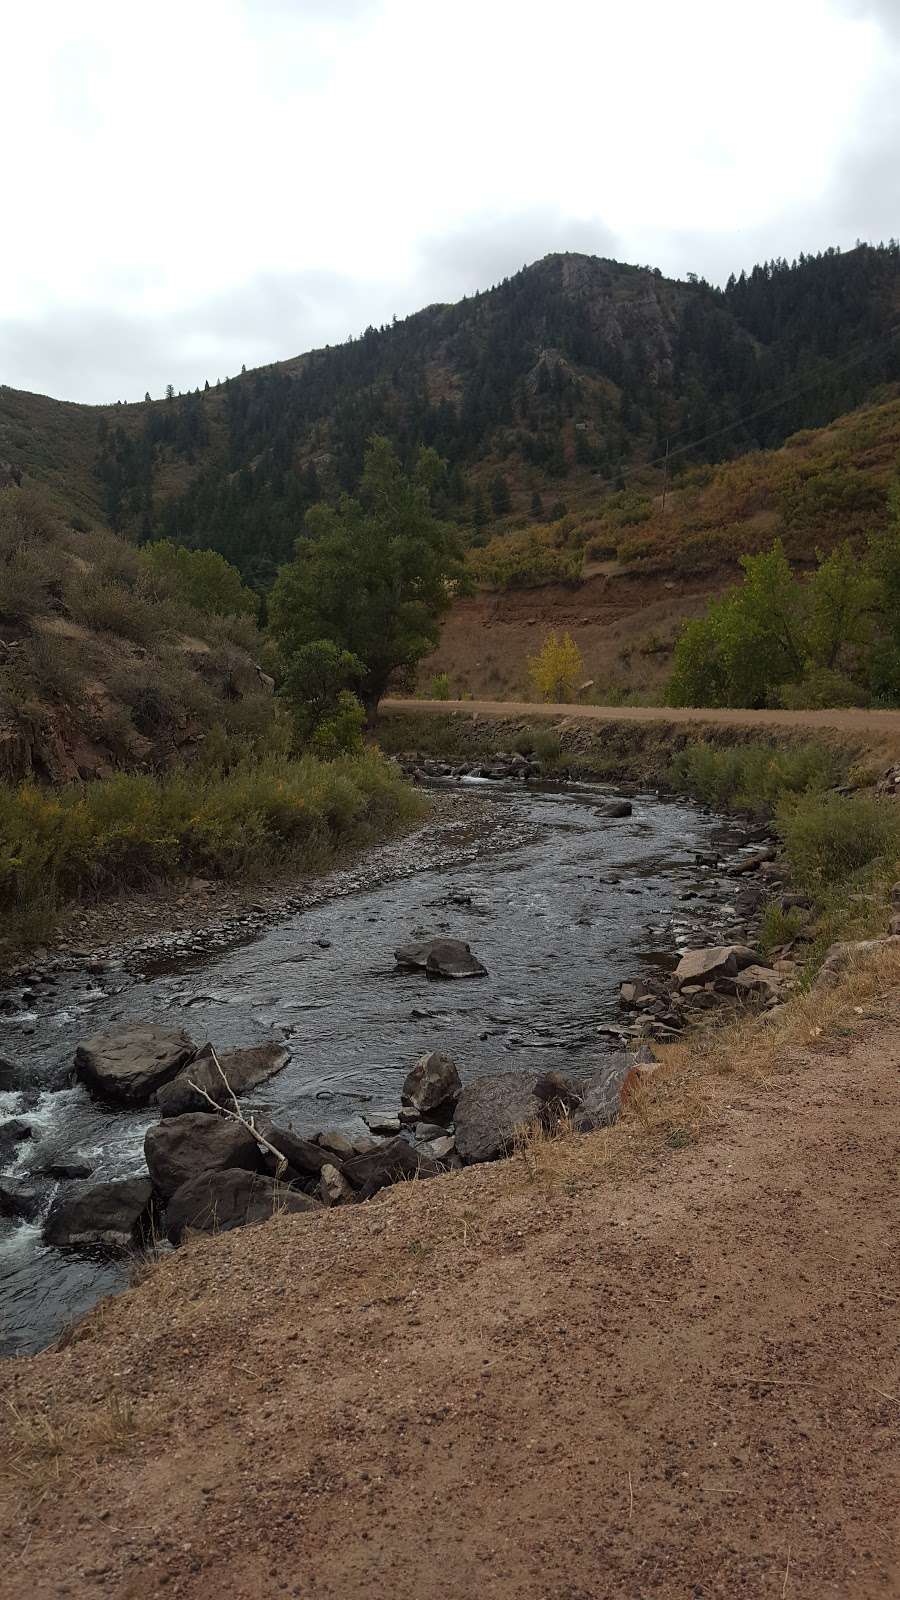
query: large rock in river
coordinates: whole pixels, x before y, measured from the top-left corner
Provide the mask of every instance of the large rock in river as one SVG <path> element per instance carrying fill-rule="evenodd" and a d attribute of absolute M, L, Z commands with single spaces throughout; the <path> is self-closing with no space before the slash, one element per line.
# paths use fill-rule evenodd
<path fill-rule="evenodd" d="M 506 1073 L 474 1079 L 463 1090 L 455 1109 L 456 1151 L 465 1163 L 493 1160 L 508 1152 L 514 1142 L 517 1131 L 539 1120 L 542 1112 L 542 1102 L 534 1092 L 534 1076 L 518 1073 Z"/>
<path fill-rule="evenodd" d="M 185 1032 L 144 1022 L 119 1026 L 85 1040 L 76 1048 L 75 1071 L 90 1088 L 110 1099 L 133 1104 L 146 1103 L 155 1091 L 193 1058 L 196 1047 Z"/>
<path fill-rule="evenodd" d="M 166 1208 L 166 1234 L 173 1245 L 178 1245 L 187 1229 L 210 1233 L 228 1230 L 265 1221 L 275 1214 L 315 1213 L 323 1209 L 316 1200 L 269 1177 L 241 1169 L 232 1168 L 205 1172 L 180 1186 L 170 1198 Z"/>
<path fill-rule="evenodd" d="M 403 1105 L 414 1109 L 423 1117 L 439 1113 L 450 1114 L 461 1092 L 461 1079 L 455 1063 L 447 1056 L 439 1052 L 429 1052 L 419 1058 L 405 1080 L 401 1096 Z"/>
<path fill-rule="evenodd" d="M 260 1173 L 263 1169 L 261 1152 L 253 1136 L 246 1127 L 234 1120 L 212 1114 L 190 1113 L 179 1117 L 168 1118 L 146 1130 L 144 1150 L 153 1185 L 164 1198 L 168 1198 L 183 1184 L 205 1171 L 237 1168 Z"/>
<path fill-rule="evenodd" d="M 43 1228 L 43 1239 L 51 1245 L 74 1247 L 104 1247 L 109 1249 L 124 1250 L 141 1241 L 149 1229 L 152 1215 L 152 1187 L 147 1179 L 138 1177 L 99 1183 L 68 1190 L 52 1204 Z"/>
<path fill-rule="evenodd" d="M 216 1066 L 210 1045 L 205 1045 L 191 1062 L 169 1081 L 163 1084 L 157 1094 L 157 1103 L 163 1118 L 210 1110 L 209 1102 L 198 1090 L 203 1089 L 218 1106 L 230 1105 L 231 1097 Z M 255 1047 L 218 1052 L 218 1060 L 232 1092 L 237 1097 L 265 1081 L 283 1069 L 290 1058 L 290 1051 L 284 1045 L 271 1041 Z"/>
<path fill-rule="evenodd" d="M 395 959 L 399 966 L 427 971 L 431 977 L 459 978 L 485 975 L 487 969 L 472 953 L 468 944 L 459 940 L 436 937 L 402 946 L 395 951 Z"/>
<path fill-rule="evenodd" d="M 736 975 L 741 969 L 759 962 L 759 953 L 743 945 L 736 944 L 724 946 L 689 950 L 684 952 L 674 972 L 674 981 L 678 987 L 690 984 L 703 984 L 720 977 Z"/>

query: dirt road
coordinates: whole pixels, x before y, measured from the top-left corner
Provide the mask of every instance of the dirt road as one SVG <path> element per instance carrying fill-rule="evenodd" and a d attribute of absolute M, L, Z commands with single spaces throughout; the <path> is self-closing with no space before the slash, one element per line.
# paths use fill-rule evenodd
<path fill-rule="evenodd" d="M 383 711 L 415 713 L 430 710 L 438 714 L 451 713 L 505 717 L 571 718 L 588 722 L 617 722 L 683 724 L 745 727 L 813 733 L 818 730 L 841 731 L 865 737 L 893 740 L 900 751 L 900 710 L 835 709 L 808 711 L 708 709 L 631 706 L 607 707 L 576 704 L 547 704 L 505 701 L 427 701 L 393 698 L 382 701 Z"/>
<path fill-rule="evenodd" d="M 334 1600 L 692 1600 L 873 1600 L 898 1594 L 898 1216 L 896 1178 L 900 1010 L 887 1021 L 856 1021 L 862 1035 L 786 1059 L 768 1084 L 718 1077 L 699 1143 L 647 1142 L 635 1123 L 496 1166 L 395 1190 L 367 1206 L 199 1241 L 156 1268 L 141 1286 L 103 1304 L 61 1351 L 4 1365 L 1 1384 L 10 1403 L 0 1596 L 44 1600 L 145 1600 L 163 1593 L 198 1600 L 267 1600 L 280 1594 Z"/>

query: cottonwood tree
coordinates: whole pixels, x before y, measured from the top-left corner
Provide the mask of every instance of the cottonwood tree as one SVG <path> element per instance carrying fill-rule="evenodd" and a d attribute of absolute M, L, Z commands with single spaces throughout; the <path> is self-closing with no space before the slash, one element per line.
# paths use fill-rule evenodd
<path fill-rule="evenodd" d="M 401 669 L 410 670 L 438 643 L 439 623 L 464 575 L 456 532 L 434 514 L 429 489 L 435 477 L 433 450 L 421 451 L 412 474 L 405 473 L 394 449 L 386 437 L 374 436 L 367 449 L 358 497 L 344 495 L 336 507 L 319 504 L 306 515 L 306 537 L 298 541 L 294 560 L 281 570 L 270 597 L 269 620 L 288 669 L 298 652 L 315 641 L 332 640 L 337 647 L 356 656 L 363 665 L 358 691 L 371 721 L 394 673 Z"/>

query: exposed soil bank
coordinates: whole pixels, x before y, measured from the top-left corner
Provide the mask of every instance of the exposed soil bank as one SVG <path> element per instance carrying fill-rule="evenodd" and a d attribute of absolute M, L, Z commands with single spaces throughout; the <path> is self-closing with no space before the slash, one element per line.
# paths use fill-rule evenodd
<path fill-rule="evenodd" d="M 0 1378 L 14 1410 L 2 1522 L 10 1556 L 0 1572 L 0 1596 L 97 1600 L 101 1597 L 266 1600 L 274 1594 L 450 1600 L 623 1600 L 627 1596 L 872 1600 L 896 1594 L 898 1213 L 894 1173 L 900 1011 L 894 999 L 855 1019 L 856 1038 L 784 1054 L 773 1080 L 711 1079 L 700 1144 L 682 1151 L 646 1138 L 632 1112 L 616 1129 L 490 1167 L 389 1191 L 377 1204 L 198 1241 L 156 1269 L 147 1283 L 100 1306 L 62 1350 L 6 1364 Z"/>

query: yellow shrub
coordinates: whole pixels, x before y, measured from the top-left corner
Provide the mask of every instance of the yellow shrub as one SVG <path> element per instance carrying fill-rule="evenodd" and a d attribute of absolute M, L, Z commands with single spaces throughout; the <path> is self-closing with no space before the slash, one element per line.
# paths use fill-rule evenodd
<path fill-rule="evenodd" d="M 585 673 L 582 653 L 568 631 L 558 636 L 554 629 L 547 637 L 538 655 L 528 660 L 529 673 L 537 691 L 544 699 L 551 701 L 568 701 Z"/>

